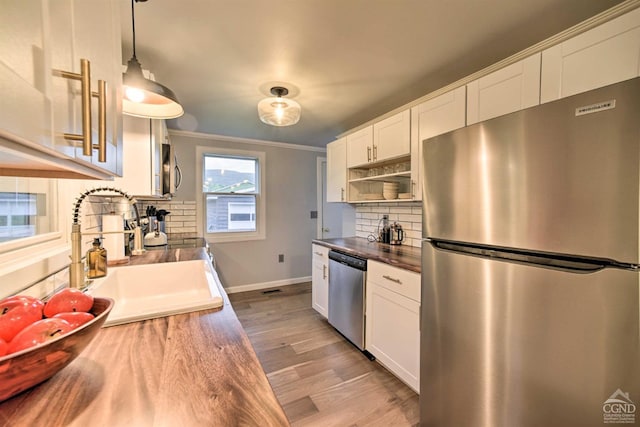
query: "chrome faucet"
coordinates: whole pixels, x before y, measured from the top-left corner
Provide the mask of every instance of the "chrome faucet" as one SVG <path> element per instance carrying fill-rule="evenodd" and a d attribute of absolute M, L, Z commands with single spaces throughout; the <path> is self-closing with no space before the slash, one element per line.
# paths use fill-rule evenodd
<path fill-rule="evenodd" d="M 82 289 L 86 285 L 84 264 L 82 261 L 82 238 L 81 225 L 79 221 L 79 215 L 80 207 L 83 201 L 87 196 L 97 192 L 108 191 L 117 193 L 123 196 L 135 207 L 136 201 L 126 193 L 119 189 L 108 187 L 100 187 L 85 192 L 80 195 L 74 204 L 73 219 L 71 234 L 71 262 L 69 268 L 69 286 L 72 288 Z M 142 232 L 139 223 L 139 216 L 136 225 L 133 230 L 126 230 L 122 232 L 117 231 L 111 232 L 99 232 L 83 233 L 86 235 L 98 235 L 118 233 L 134 233 L 134 247 L 132 251 L 132 255 L 139 255 L 145 252 L 143 245 Z M 136 215 L 138 215 L 136 206 Z"/>

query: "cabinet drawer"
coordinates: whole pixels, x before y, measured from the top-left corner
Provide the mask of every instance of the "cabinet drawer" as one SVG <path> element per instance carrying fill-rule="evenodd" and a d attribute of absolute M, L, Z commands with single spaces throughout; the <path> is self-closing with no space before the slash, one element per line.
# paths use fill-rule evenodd
<path fill-rule="evenodd" d="M 323 246 L 315 244 L 312 244 L 312 259 L 314 262 L 317 261 L 324 262 L 328 264 L 328 255 L 329 249 Z"/>
<path fill-rule="evenodd" d="M 367 270 L 367 282 L 374 283 L 418 302 L 421 302 L 421 283 L 420 274 L 410 271 L 390 266 L 387 264 L 369 260 Z"/>

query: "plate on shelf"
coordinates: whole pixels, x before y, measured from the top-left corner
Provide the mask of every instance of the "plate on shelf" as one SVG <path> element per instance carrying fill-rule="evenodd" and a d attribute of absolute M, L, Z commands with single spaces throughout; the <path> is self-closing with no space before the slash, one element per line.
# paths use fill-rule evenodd
<path fill-rule="evenodd" d="M 411 193 L 399 193 L 398 196 L 399 199 L 410 199 L 411 197 Z"/>
<path fill-rule="evenodd" d="M 383 195 L 379 193 L 367 193 L 361 195 L 363 200 L 381 200 L 383 199 Z"/>

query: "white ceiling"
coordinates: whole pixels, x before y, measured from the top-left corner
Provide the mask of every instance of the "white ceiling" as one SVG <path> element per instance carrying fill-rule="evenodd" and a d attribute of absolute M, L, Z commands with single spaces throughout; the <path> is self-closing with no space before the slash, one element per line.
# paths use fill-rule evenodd
<path fill-rule="evenodd" d="M 151 0 L 135 4 L 137 56 L 143 67 L 152 71 L 158 81 L 174 91 L 185 108 L 185 116 L 168 122 L 170 128 L 230 136 L 321 146 L 335 139 L 337 135 L 520 51 L 621 2 L 616 0 L 182 0 Z M 257 117 L 257 104 L 277 82 L 288 88 L 291 96 L 302 105 L 302 117 L 297 125 L 278 128 L 263 124 Z M 131 58 L 131 3 L 122 0 L 123 62 Z"/>

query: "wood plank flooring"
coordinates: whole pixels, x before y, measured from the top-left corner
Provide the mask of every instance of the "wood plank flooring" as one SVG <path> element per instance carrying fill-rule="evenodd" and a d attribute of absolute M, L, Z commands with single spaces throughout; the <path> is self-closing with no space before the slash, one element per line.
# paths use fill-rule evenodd
<path fill-rule="evenodd" d="M 252 344 L 280 403 L 293 426 L 349 426 L 353 427 L 374 426 L 417 426 L 419 422 L 418 395 L 379 364 L 368 360 L 358 349 L 347 341 L 321 316 L 311 308 L 311 283 L 283 286 L 276 292 L 254 291 L 229 295 L 232 305 Z"/>

